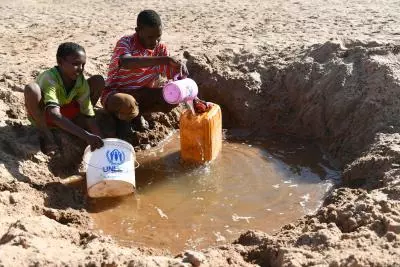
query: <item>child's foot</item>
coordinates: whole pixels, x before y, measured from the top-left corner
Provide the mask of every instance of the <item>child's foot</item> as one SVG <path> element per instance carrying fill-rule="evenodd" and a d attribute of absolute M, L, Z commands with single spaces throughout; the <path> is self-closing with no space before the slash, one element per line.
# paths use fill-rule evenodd
<path fill-rule="evenodd" d="M 149 125 L 148 120 L 147 122 L 143 116 L 138 116 L 133 119 L 133 126 L 134 130 L 141 132 L 143 132 L 149 129 Z"/>
<path fill-rule="evenodd" d="M 117 138 L 124 140 L 126 140 L 128 137 L 133 131 L 131 125 L 131 121 L 128 121 L 116 119 L 116 132 Z"/>
<path fill-rule="evenodd" d="M 58 152 L 58 148 L 57 144 L 54 143 L 54 140 L 52 140 L 51 133 L 49 132 L 41 132 L 43 131 L 39 132 L 39 143 L 41 152 L 49 156 L 53 156 L 54 155 Z"/>
<path fill-rule="evenodd" d="M 57 148 L 57 152 L 60 152 L 61 155 L 63 152 L 62 139 L 60 133 L 61 135 L 60 130 L 56 129 L 52 129 L 51 132 L 54 142 Z"/>

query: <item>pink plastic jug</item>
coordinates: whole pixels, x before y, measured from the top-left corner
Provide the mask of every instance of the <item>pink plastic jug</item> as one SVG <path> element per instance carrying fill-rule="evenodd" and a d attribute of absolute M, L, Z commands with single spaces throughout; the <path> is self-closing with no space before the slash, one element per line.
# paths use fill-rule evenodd
<path fill-rule="evenodd" d="M 166 102 L 170 104 L 177 104 L 190 101 L 196 98 L 198 93 L 198 87 L 195 81 L 189 78 L 185 78 L 178 80 L 176 75 L 173 81 L 169 81 L 168 83 L 164 85 L 163 90 L 163 96 Z"/>

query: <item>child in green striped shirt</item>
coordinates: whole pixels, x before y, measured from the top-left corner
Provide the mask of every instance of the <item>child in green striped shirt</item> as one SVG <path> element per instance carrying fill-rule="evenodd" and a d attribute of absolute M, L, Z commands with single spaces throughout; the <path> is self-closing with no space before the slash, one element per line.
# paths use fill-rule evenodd
<path fill-rule="evenodd" d="M 86 54 L 83 47 L 75 43 L 68 42 L 60 45 L 57 51 L 57 66 L 47 70 L 42 73 L 37 77 L 36 81 L 27 85 L 24 92 L 25 98 L 25 103 L 29 118 L 37 127 L 39 131 L 39 139 L 41 150 L 46 154 L 50 153 L 53 149 L 49 129 L 51 127 L 58 127 L 84 140 L 91 146 L 92 150 L 99 148 L 103 146 L 102 135 L 100 130 L 96 123 L 93 107 L 97 102 L 104 87 L 104 80 L 102 76 L 98 75 L 93 76 L 87 80 L 83 75 L 83 71 L 86 60 Z M 77 125 L 79 121 L 83 122 L 83 125 Z"/>

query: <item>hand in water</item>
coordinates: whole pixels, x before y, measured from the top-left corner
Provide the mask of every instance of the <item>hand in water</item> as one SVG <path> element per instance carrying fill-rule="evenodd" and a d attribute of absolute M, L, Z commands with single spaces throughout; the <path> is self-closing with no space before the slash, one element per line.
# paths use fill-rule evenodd
<path fill-rule="evenodd" d="M 91 149 L 91 151 L 93 151 L 97 149 L 102 147 L 104 144 L 103 140 L 99 136 L 88 133 L 86 140 L 86 142 L 90 145 Z"/>

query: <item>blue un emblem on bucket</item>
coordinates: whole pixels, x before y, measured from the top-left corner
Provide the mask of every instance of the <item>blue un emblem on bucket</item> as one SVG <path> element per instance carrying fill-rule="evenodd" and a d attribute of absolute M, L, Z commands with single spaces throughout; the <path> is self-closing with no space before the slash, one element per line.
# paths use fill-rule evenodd
<path fill-rule="evenodd" d="M 106 155 L 108 162 L 112 165 L 120 165 L 124 163 L 125 161 L 125 156 L 124 152 L 117 149 L 115 149 L 111 151 L 109 150 L 107 150 Z"/>

